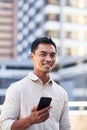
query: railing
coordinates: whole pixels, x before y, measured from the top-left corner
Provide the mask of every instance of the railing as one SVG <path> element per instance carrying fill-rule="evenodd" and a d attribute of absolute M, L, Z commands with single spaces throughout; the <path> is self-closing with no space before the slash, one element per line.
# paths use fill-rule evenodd
<path fill-rule="evenodd" d="M 72 110 L 76 110 L 75 108 L 77 108 L 77 110 L 82 110 L 87 110 L 87 101 L 70 101 L 69 104 L 69 108 L 72 108 Z"/>
<path fill-rule="evenodd" d="M 70 112 L 69 110 L 70 118 L 71 126 L 71 130 L 87 130 L 87 122 L 86 124 L 87 120 L 87 101 L 71 101 L 70 103 L 69 101 L 69 106 Z M 71 108 L 73 109 L 70 109 Z"/>
<path fill-rule="evenodd" d="M 75 111 L 86 111 L 87 113 L 87 101 L 69 101 L 69 108 L 73 108 L 69 110 L 72 111 L 72 110 Z M 0 112 L 1 110 L 3 105 L 0 105 Z M 75 108 L 76 108 L 76 109 L 75 110 Z"/>

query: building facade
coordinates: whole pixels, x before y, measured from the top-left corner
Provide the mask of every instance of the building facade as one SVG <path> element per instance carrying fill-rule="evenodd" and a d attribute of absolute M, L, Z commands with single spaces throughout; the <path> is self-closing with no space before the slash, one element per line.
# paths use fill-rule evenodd
<path fill-rule="evenodd" d="M 31 42 L 37 37 L 41 36 L 45 36 L 52 37 L 53 39 L 56 43 L 59 51 L 58 51 L 60 55 L 64 57 L 67 56 L 71 56 L 73 57 L 78 56 L 82 56 L 87 55 L 86 49 L 87 47 L 87 42 L 86 44 L 87 36 L 87 1 L 85 0 L 80 0 L 82 1 L 76 0 L 41 0 L 43 1 L 39 0 L 35 1 L 36 0 L 20 0 L 22 1 L 18 1 L 18 22 L 17 27 L 18 31 L 17 40 L 18 45 L 17 46 L 18 57 L 19 59 L 21 58 L 25 59 L 27 58 L 29 53 L 29 49 Z"/>
<path fill-rule="evenodd" d="M 13 0 L 0 0 L 0 59 L 8 59 L 15 58 L 16 56 L 16 39 L 17 41 L 16 36 L 16 22 L 17 24 L 16 19 L 16 4 L 15 0 L 11 1 Z"/>
<path fill-rule="evenodd" d="M 55 41 L 58 48 L 58 54 L 63 57 L 67 56 L 71 56 L 73 57 L 78 56 L 82 56 L 87 55 L 87 50 L 86 52 L 87 44 L 86 42 L 87 38 L 87 1 L 85 0 L 36 0 L 8 0 L 1 0 L 0 3 L 0 59 L 6 59 L 4 58 L 10 59 L 14 58 L 21 59 L 19 60 L 25 59 L 25 60 L 29 58 L 29 49 L 31 44 L 34 39 L 40 36 L 46 36 L 51 37 Z"/>

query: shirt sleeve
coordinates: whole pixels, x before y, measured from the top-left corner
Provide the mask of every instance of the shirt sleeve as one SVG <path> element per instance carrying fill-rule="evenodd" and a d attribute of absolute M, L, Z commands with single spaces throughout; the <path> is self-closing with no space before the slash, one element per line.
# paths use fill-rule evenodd
<path fill-rule="evenodd" d="M 65 94 L 65 100 L 63 108 L 61 114 L 61 116 L 59 124 L 59 130 L 71 130 L 70 120 L 69 116 L 69 112 L 68 101 L 68 96 L 66 92 Z"/>
<path fill-rule="evenodd" d="M 19 103 L 19 98 L 20 94 L 18 89 L 16 89 L 18 88 L 13 86 L 15 85 L 11 85 L 7 90 L 5 98 L 5 103 L 4 101 L 3 107 L 1 112 L 0 121 L 0 127 L 1 129 L 0 130 L 11 130 L 11 125 L 12 127 L 13 122 L 19 118 L 19 109 L 20 109 L 19 105 L 20 101 Z"/>

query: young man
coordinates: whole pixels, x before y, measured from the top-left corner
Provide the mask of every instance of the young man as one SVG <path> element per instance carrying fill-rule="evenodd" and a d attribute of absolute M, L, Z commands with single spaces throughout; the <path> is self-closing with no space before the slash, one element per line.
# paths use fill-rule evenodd
<path fill-rule="evenodd" d="M 55 43 L 50 39 L 46 37 L 36 39 L 32 44 L 31 49 L 30 59 L 33 61 L 34 65 L 34 71 L 27 76 L 23 79 L 19 81 L 12 84 L 8 89 L 6 94 L 6 98 L 4 103 L 2 111 L 1 116 L 0 122 L 1 130 L 70 130 L 70 124 L 68 110 L 68 99 L 66 91 L 52 80 L 49 74 L 55 65 L 56 59 L 56 53 L 57 51 Z M 37 110 L 40 97 L 51 97 L 52 99 L 51 105 L 42 109 L 43 110 Z"/>

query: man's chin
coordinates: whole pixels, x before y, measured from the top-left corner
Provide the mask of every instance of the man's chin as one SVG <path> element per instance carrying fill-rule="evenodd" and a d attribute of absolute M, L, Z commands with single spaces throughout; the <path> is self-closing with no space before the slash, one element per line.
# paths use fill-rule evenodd
<path fill-rule="evenodd" d="M 52 71 L 49 69 L 44 70 L 45 73 L 50 73 Z"/>

